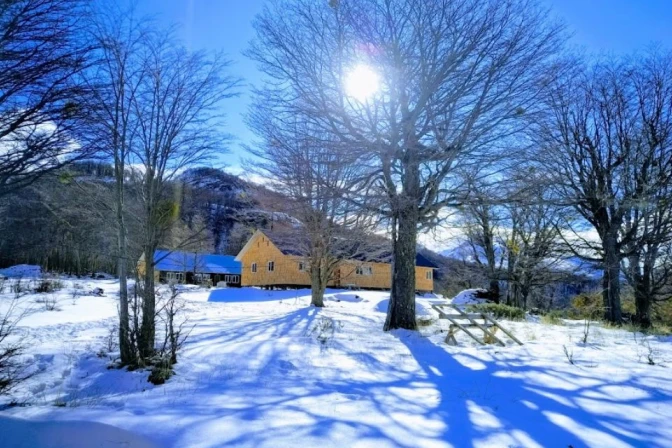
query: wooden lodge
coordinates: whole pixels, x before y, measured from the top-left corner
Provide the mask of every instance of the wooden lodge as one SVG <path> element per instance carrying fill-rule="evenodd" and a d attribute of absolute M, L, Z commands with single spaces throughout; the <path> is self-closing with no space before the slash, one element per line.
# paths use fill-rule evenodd
<path fill-rule="evenodd" d="M 262 231 L 256 231 L 235 259 L 241 263 L 241 286 L 278 287 L 310 287 L 311 283 L 307 259 L 297 250 L 295 245 L 278 238 L 274 239 Z M 359 259 L 347 259 L 340 262 L 328 286 L 335 288 L 391 289 L 391 270 L 390 255 Z M 416 289 L 420 292 L 433 292 L 433 271 L 435 267 L 430 261 L 418 254 L 416 258 Z"/>
<path fill-rule="evenodd" d="M 155 281 L 166 283 L 172 282 L 179 283 L 221 285 L 223 281 L 228 286 L 245 286 L 290 288 L 311 287 L 308 259 L 296 247 L 296 242 L 285 241 L 281 238 L 269 236 L 271 232 L 256 231 L 237 256 L 225 255 L 201 254 L 177 251 L 157 250 L 154 255 L 155 271 Z M 328 286 L 334 288 L 371 289 L 390 290 L 392 273 L 390 260 L 391 255 L 381 255 L 360 256 L 355 259 L 345 259 L 340 261 Z M 432 292 L 435 265 L 419 254 L 416 258 L 416 291 L 421 292 Z M 138 273 L 144 273 L 144 254 L 138 264 Z"/>

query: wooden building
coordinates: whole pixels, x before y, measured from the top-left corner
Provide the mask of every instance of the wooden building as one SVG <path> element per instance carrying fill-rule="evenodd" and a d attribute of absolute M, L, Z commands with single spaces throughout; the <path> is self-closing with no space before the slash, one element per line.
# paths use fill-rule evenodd
<path fill-rule="evenodd" d="M 165 283 L 209 284 L 214 285 L 224 283 L 228 286 L 239 287 L 241 283 L 241 263 L 237 261 L 235 257 L 230 255 L 220 255 L 164 250 L 157 250 L 154 255 L 155 271 L 155 281 Z M 142 275 L 145 271 L 144 253 L 138 264 L 138 272 Z"/>
<path fill-rule="evenodd" d="M 277 238 L 274 240 L 262 231 L 256 231 L 236 257 L 236 261 L 241 262 L 241 286 L 276 287 L 310 287 L 310 277 L 307 260 L 294 245 Z M 340 262 L 328 286 L 338 288 L 389 289 L 391 285 L 391 258 L 389 254 L 370 258 L 348 259 Z M 433 272 L 436 266 L 419 254 L 416 258 L 416 289 L 421 292 L 433 292 Z"/>

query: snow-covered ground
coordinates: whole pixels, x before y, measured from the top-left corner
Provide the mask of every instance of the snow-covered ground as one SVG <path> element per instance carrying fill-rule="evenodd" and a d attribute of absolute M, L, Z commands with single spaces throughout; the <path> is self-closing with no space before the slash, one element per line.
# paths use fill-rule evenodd
<path fill-rule="evenodd" d="M 582 344 L 583 325 L 579 322 L 554 327 L 537 322 L 505 322 L 526 345 L 478 347 L 460 335 L 458 347 L 447 346 L 438 320 L 417 333 L 405 331 L 382 332 L 388 296 L 385 292 L 330 291 L 326 309 L 311 309 L 307 290 L 270 292 L 253 289 L 183 289 L 193 330 L 175 368 L 177 373 L 162 387 L 146 382 L 147 372 L 106 370 L 109 358 L 96 356 L 104 348 L 115 320 L 118 289 L 112 280 L 68 280 L 56 295 L 59 311 L 47 311 L 34 294 L 24 297 L 24 305 L 36 308 L 21 324 L 20 337 L 29 342 L 29 353 L 40 372 L 16 393 L 25 404 L 0 411 L 1 447 L 131 446 L 211 447 L 226 446 L 257 447 L 311 446 L 330 447 L 582 447 L 669 446 L 672 439 L 672 339 L 650 337 L 635 339 L 631 333 L 592 327 L 587 344 Z M 430 306 L 437 298 L 418 298 L 419 313 L 432 314 Z M 12 300 L 7 288 L 0 296 L 0 310 Z M 96 287 L 105 289 L 105 297 L 82 295 Z M 73 294 L 72 284 L 78 283 L 81 296 Z M 649 352 L 656 365 L 648 365 Z"/>

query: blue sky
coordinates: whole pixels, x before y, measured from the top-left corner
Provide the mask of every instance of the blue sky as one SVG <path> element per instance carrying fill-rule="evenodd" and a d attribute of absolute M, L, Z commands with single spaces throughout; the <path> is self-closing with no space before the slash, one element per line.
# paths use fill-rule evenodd
<path fill-rule="evenodd" d="M 590 52 L 627 53 L 640 49 L 653 42 L 658 42 L 672 48 L 672 0 L 545 0 L 567 25 L 573 36 L 572 43 Z M 165 24 L 176 23 L 180 25 L 180 33 L 184 40 L 191 48 L 224 51 L 234 63 L 231 69 L 233 74 L 244 79 L 247 84 L 258 83 L 260 78 L 254 64 L 242 55 L 253 35 L 252 21 L 267 0 L 141 0 L 140 5 L 145 12 L 155 15 Z M 227 101 L 224 106 L 227 114 L 227 131 L 237 137 L 231 146 L 231 154 L 220 159 L 234 168 L 245 155 L 241 145 L 252 141 L 254 136 L 245 126 L 243 119 L 249 100 L 247 89 L 243 87 L 240 97 Z"/>

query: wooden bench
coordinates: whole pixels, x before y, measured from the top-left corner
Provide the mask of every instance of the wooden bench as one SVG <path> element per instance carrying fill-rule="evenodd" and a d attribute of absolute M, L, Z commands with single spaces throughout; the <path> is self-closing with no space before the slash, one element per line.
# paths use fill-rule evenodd
<path fill-rule="evenodd" d="M 457 345 L 457 341 L 455 335 L 458 331 L 462 331 L 482 345 L 496 343 L 503 347 L 507 345 L 495 335 L 498 329 L 519 345 L 524 345 L 513 334 L 502 326 L 492 315 L 482 312 L 467 312 L 458 305 L 446 304 L 436 304 L 431 306 L 439 315 L 439 319 L 450 320 L 450 324 L 445 342 L 450 345 Z M 475 328 L 480 329 L 484 334 L 482 340 L 469 330 Z M 477 319 L 482 319 L 483 323 L 477 322 Z"/>

